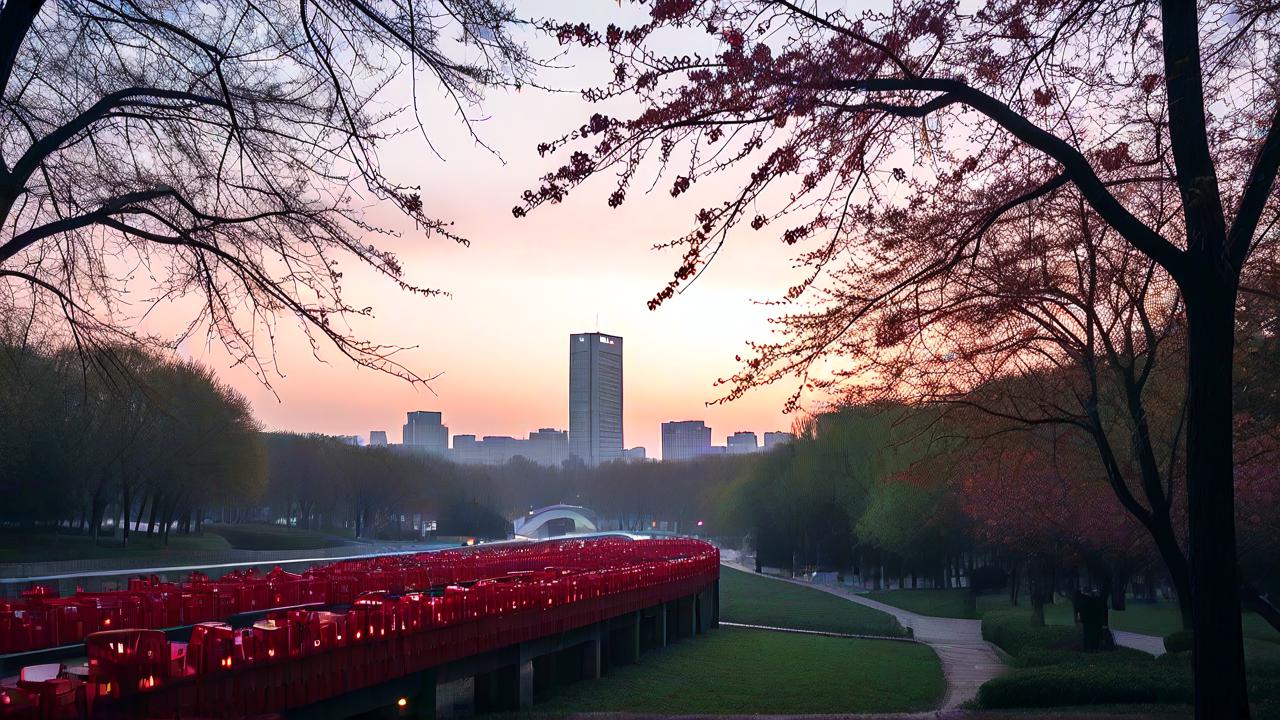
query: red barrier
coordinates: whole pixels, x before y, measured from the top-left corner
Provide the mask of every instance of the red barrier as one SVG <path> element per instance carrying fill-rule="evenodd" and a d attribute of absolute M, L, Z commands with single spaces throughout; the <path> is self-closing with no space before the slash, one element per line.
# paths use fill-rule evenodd
<path fill-rule="evenodd" d="M 215 582 L 196 572 L 184 584 L 161 583 L 155 578 L 134 578 L 126 591 L 58 597 L 47 589 L 33 588 L 21 601 L 0 604 L 0 640 L 15 648 L 85 639 L 89 660 L 89 684 L 84 686 L 54 666 L 32 670 L 32 677 L 0 688 L 0 717 L 26 717 L 34 703 L 36 718 L 89 717 L 95 703 L 126 704 L 129 716 L 234 716 L 278 711 L 317 701 L 463 657 L 542 636 L 560 633 L 702 590 L 719 575 L 718 550 L 704 542 L 687 539 L 634 540 L 609 536 L 581 539 L 507 544 L 333 563 L 296 575 L 276 569 L 262 577 L 252 572 L 231 573 Z M 250 628 L 235 630 L 220 621 L 235 613 L 303 602 L 351 605 L 346 612 L 274 611 Z M 159 629 L 179 623 L 194 623 L 189 643 L 167 643 Z M 122 625 L 149 629 L 115 629 Z"/>

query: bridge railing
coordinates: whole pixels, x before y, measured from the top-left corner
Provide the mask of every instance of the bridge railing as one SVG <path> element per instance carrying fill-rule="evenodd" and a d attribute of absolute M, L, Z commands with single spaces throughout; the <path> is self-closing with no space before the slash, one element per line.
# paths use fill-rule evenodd
<path fill-rule="evenodd" d="M 84 680 L 41 666 L 0 693 L 0 717 L 26 707 L 61 707 L 68 702 L 85 709 L 71 716 L 88 717 L 95 704 L 125 704 L 141 716 L 235 716 L 273 712 L 310 703 L 476 653 L 577 628 L 697 592 L 718 578 L 718 552 L 710 544 L 688 539 L 633 540 L 599 537 L 582 540 L 560 540 L 338 562 L 296 575 L 276 569 L 262 577 L 250 572 L 213 582 L 197 574 L 184 583 L 162 583 L 149 578 L 136 578 L 127 591 L 56 598 L 36 591 L 0 614 L 0 631 L 27 644 L 85 637 L 90 662 Z M 336 607 L 336 612 L 305 610 L 282 611 L 239 631 L 216 619 L 256 608 L 316 602 Z M 190 643 L 167 643 L 158 627 L 195 622 Z"/>

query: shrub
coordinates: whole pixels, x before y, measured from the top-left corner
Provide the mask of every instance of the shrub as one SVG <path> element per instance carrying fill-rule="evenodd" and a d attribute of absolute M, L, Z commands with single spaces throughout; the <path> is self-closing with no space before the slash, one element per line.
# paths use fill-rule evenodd
<path fill-rule="evenodd" d="M 991 565 L 976 567 L 972 572 L 970 578 L 970 586 L 973 592 L 979 593 L 1003 589 L 1007 584 L 1007 573 L 1003 568 Z"/>
<path fill-rule="evenodd" d="M 1165 636 L 1163 640 L 1166 652 L 1171 653 L 1177 653 L 1190 651 L 1192 647 L 1193 636 L 1191 631 L 1183 630 L 1179 630 Z"/>
<path fill-rule="evenodd" d="M 1135 649 L 1119 647 L 1112 651 L 1087 653 L 1075 650 L 1058 649 L 1060 650 L 1027 648 L 1017 657 L 1022 667 L 1041 667 L 1064 664 L 1077 665 L 1123 665 L 1151 663 L 1153 659 L 1151 655 Z"/>
<path fill-rule="evenodd" d="M 1020 669 L 985 683 L 979 690 L 977 702 L 983 708 L 1004 708 L 1143 703 L 1154 704 L 1183 704 L 1192 701 L 1192 684 L 1189 669 L 1152 662 L 1138 663 L 1124 663 L 1108 660 L 1100 662 L 1068 663 Z"/>
<path fill-rule="evenodd" d="M 984 615 L 982 622 L 982 634 L 984 639 L 998 646 L 1010 655 L 1020 658 L 1025 650 L 1081 650 L 1081 635 L 1077 628 L 1070 626 L 1037 626 L 1032 623 L 1031 615 L 1025 610 L 990 611 Z"/>

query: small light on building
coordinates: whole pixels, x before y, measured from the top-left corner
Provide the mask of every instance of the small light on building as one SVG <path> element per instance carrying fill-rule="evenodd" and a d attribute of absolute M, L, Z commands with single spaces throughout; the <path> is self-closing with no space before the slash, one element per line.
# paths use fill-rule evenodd
<path fill-rule="evenodd" d="M 696 524 L 697 524 L 698 527 L 702 527 L 704 525 L 704 521 L 700 520 L 698 520 Z"/>
<path fill-rule="evenodd" d="M 397 706 L 401 708 L 407 707 L 409 701 L 404 697 L 400 697 L 396 702 Z"/>

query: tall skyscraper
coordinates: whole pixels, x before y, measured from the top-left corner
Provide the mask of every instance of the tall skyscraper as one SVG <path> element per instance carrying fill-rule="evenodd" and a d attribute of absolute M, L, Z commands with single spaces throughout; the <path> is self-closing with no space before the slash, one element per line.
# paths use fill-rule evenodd
<path fill-rule="evenodd" d="M 432 411 L 415 411 L 407 413 L 407 421 L 403 428 L 402 443 L 415 451 L 438 455 L 446 455 L 449 447 L 448 427 L 442 425 L 442 413 Z"/>
<path fill-rule="evenodd" d="M 711 428 L 707 427 L 703 421 L 689 420 L 665 422 L 661 424 L 661 443 L 662 461 L 675 461 L 692 459 L 711 453 Z"/>
<path fill-rule="evenodd" d="M 386 431 L 378 430 L 371 430 L 369 438 L 369 445 L 375 447 L 386 447 L 388 444 L 388 440 Z"/>
<path fill-rule="evenodd" d="M 623 459 L 623 341 L 621 337 L 597 333 L 583 333 L 570 335 L 569 428 L 569 451 L 591 467 L 604 462 Z"/>

